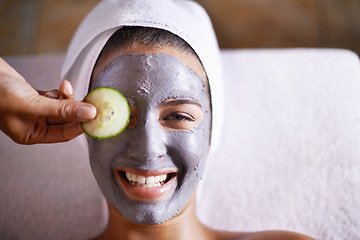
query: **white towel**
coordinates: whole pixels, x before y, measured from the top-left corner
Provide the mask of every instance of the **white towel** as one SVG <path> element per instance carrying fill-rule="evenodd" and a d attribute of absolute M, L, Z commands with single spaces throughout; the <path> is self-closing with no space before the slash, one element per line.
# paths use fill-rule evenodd
<path fill-rule="evenodd" d="M 360 61 L 356 54 L 342 50 L 296 49 L 258 50 L 222 51 L 222 61 L 224 65 L 225 99 L 226 104 L 225 111 L 229 119 L 223 129 L 224 133 L 218 149 L 212 156 L 203 180 L 203 194 L 198 194 L 198 215 L 200 220 L 212 228 L 236 231 L 256 231 L 272 229 L 280 229 L 300 232 L 320 240 L 359 240 L 360 218 L 360 160 Z M 45 145 L 26 146 L 15 144 L 0 131 L 0 239 L 53 240 L 89 239 L 101 233 L 107 222 L 106 204 L 98 188 L 90 168 L 86 151 L 82 149 L 78 138 L 68 143 Z M 63 62 L 63 57 L 40 56 L 24 57 L 6 58 L 34 87 L 42 89 L 52 89 L 58 86 L 59 63 Z"/>
<path fill-rule="evenodd" d="M 201 61 L 204 67 L 208 77 L 210 86 L 213 118 L 212 129 L 212 150 L 216 148 L 221 130 L 222 107 L 222 78 L 220 57 L 220 53 L 215 34 L 210 19 L 202 7 L 198 4 L 192 1 L 184 0 L 104 0 L 95 7 L 80 25 L 69 47 L 63 67 L 61 77 L 64 79 L 70 80 L 75 87 L 76 99 L 81 100 L 85 95 L 88 88 L 90 76 L 96 60 L 100 52 L 108 39 L 115 31 L 124 26 L 135 26 L 152 27 L 167 30 L 182 38 L 194 49 Z"/>
<path fill-rule="evenodd" d="M 204 184 L 203 194 L 198 195 L 198 217 L 207 225 L 220 229 L 239 231 L 260 231 L 266 229 L 280 229 L 300 232 L 320 240 L 358 240 L 360 225 L 360 163 L 360 64 L 358 56 L 352 52 L 344 50 L 325 49 L 264 50 L 222 51 L 224 65 L 226 101 L 225 112 L 229 119 L 224 126 L 224 133 L 217 152 L 212 156 L 216 161 L 210 161 L 207 167 L 207 173 L 203 180 Z"/>

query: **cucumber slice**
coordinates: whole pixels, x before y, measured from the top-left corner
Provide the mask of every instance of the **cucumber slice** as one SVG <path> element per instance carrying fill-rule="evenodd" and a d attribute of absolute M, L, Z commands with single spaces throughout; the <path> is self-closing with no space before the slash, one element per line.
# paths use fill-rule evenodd
<path fill-rule="evenodd" d="M 108 87 L 99 87 L 89 92 L 87 96 L 84 98 L 84 102 L 92 103 L 97 109 L 97 114 L 96 118 L 92 120 L 81 124 L 84 131 L 88 136 L 98 139 L 104 139 L 116 136 L 123 131 L 126 127 L 129 121 L 130 115 L 130 109 L 127 101 L 125 97 L 116 89 Z"/>

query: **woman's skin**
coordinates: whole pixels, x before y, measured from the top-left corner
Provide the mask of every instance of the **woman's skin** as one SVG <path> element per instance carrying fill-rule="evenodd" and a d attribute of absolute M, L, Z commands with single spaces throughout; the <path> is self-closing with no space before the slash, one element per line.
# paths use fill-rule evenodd
<path fill-rule="evenodd" d="M 164 223 L 151 225 L 138 224 L 128 220 L 116 209 L 108 201 L 109 215 L 109 222 L 104 232 L 95 239 L 116 240 L 124 239 L 133 240 L 153 240 L 169 239 L 174 240 L 187 239 L 241 239 L 247 240 L 264 239 L 275 239 L 279 240 L 284 239 L 300 240 L 312 239 L 312 238 L 296 233 L 281 231 L 268 231 L 252 233 L 233 233 L 213 230 L 203 225 L 198 219 L 196 215 L 196 190 L 185 207 L 181 211 L 177 216 L 170 219 Z M 194 56 L 182 53 L 171 47 L 164 47 L 156 50 L 147 48 L 143 46 L 137 46 L 130 49 L 126 49 L 122 51 L 115 51 L 101 58 L 94 69 L 93 73 L 91 86 L 93 86 L 100 75 L 113 60 L 122 55 L 134 53 L 151 54 L 168 54 L 176 57 L 188 66 L 193 72 L 197 74 L 204 83 L 206 80 L 205 72 L 199 60 Z"/>

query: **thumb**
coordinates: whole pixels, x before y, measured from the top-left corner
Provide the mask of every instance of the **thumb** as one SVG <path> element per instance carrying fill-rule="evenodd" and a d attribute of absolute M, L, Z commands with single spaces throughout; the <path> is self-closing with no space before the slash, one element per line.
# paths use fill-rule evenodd
<path fill-rule="evenodd" d="M 35 115 L 45 117 L 49 117 L 58 118 L 59 120 L 70 121 L 84 121 L 94 119 L 96 116 L 96 107 L 88 103 L 80 102 L 72 100 L 58 99 L 53 99 L 41 96 L 39 98 L 36 102 L 36 108 Z"/>

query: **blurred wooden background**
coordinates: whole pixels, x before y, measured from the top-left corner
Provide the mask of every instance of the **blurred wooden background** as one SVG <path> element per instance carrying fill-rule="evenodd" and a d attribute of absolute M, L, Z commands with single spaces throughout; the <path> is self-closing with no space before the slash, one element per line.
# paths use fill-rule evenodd
<path fill-rule="evenodd" d="M 360 0 L 216 0 L 197 0 L 208 12 L 212 20 L 221 48 L 276 48 L 299 47 L 319 47 L 342 48 L 350 49 L 360 54 Z M 0 55 L 61 53 L 65 52 L 72 36 L 83 17 L 101 0 L 0 0 Z"/>

